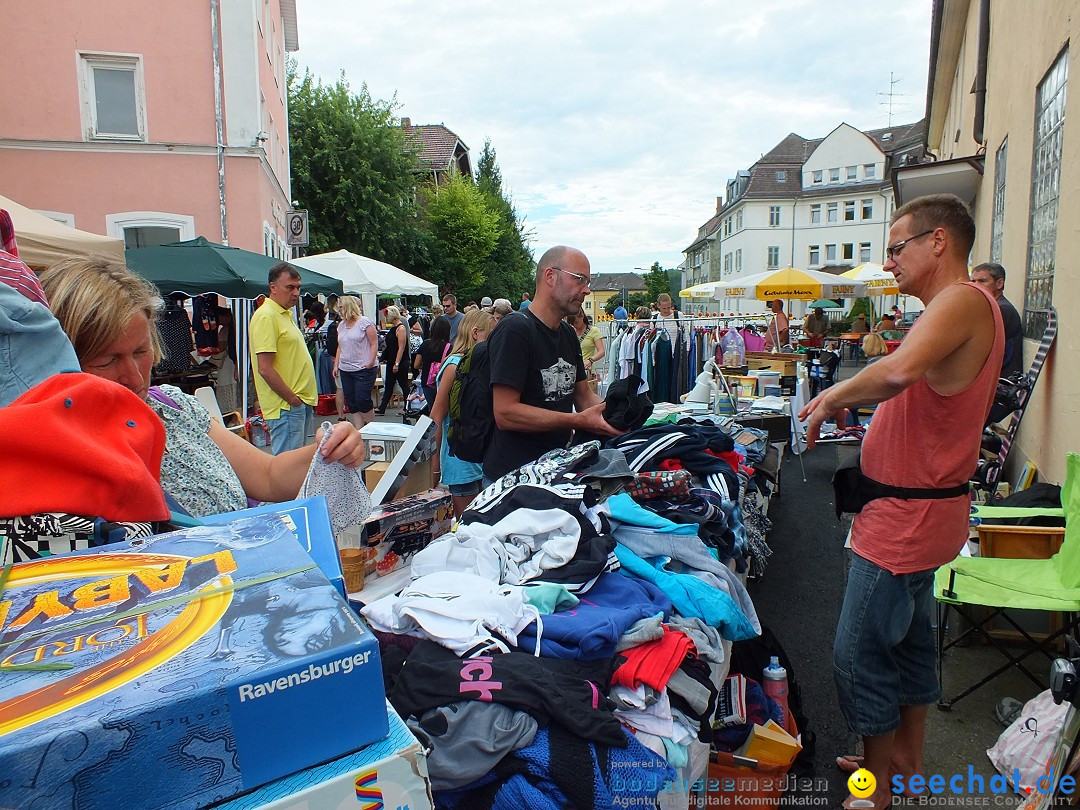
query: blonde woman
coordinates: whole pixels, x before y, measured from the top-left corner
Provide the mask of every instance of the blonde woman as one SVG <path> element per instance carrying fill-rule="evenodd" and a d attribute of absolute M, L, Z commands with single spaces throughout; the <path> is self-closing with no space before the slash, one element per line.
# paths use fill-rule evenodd
<path fill-rule="evenodd" d="M 579 308 L 577 312 L 566 317 L 567 322 L 573 327 L 578 338 L 585 367 L 589 376 L 595 376 L 593 371 L 594 367 L 606 354 L 603 338 L 598 328 L 594 325 L 589 324 L 583 309 Z"/>
<path fill-rule="evenodd" d="M 386 310 L 385 319 L 387 330 L 385 346 L 381 360 L 385 364 L 383 397 L 379 408 L 374 411 L 375 414 L 384 415 L 392 398 L 395 385 L 400 386 L 403 400 L 408 394 L 410 386 L 409 381 L 409 371 L 410 367 L 408 331 L 405 326 L 399 308 L 390 305 Z"/>
<path fill-rule="evenodd" d="M 319 430 L 316 443 L 273 456 L 263 452 L 212 419 L 197 399 L 172 386 L 151 386 L 151 370 L 161 355 L 154 321 L 157 292 L 153 287 L 121 265 L 95 257 L 64 260 L 40 276 L 52 311 L 71 340 L 83 371 L 121 384 L 142 398 L 161 419 L 166 429 L 166 449 L 160 472 L 160 484 L 191 516 L 200 517 L 247 507 L 249 498 L 264 501 L 286 501 L 297 495 L 322 435 Z M 354 467 L 364 460 L 364 443 L 353 426 L 343 423 L 336 427 L 323 450 L 324 458 Z"/>
<path fill-rule="evenodd" d="M 333 365 L 333 375 L 339 381 L 349 412 L 349 421 L 359 428 L 374 420 L 374 408 L 372 393 L 378 369 L 378 336 L 374 323 L 362 313 L 359 300 L 353 296 L 344 296 L 338 303 L 341 320 L 337 326 L 338 346 Z"/>
<path fill-rule="evenodd" d="M 868 365 L 880 358 L 888 354 L 888 347 L 883 337 L 875 332 L 864 336 L 862 343 L 862 351 L 867 360 Z"/>
<path fill-rule="evenodd" d="M 480 491 L 483 474 L 482 464 L 462 461 L 450 454 L 447 441 L 447 432 L 450 422 L 448 413 L 450 390 L 456 377 L 458 364 L 469 350 L 486 339 L 496 322 L 492 314 L 480 309 L 466 314 L 459 327 L 458 334 L 450 353 L 441 365 L 436 381 L 437 391 L 431 411 L 431 417 L 438 427 L 441 435 L 440 445 L 439 468 L 433 468 L 433 477 L 437 483 L 439 478 L 447 485 L 451 494 L 454 513 L 459 518 L 468 505 Z"/>

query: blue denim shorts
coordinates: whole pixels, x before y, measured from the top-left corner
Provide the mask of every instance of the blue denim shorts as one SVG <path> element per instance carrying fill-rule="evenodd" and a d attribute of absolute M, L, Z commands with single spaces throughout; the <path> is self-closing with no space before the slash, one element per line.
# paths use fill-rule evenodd
<path fill-rule="evenodd" d="M 481 490 L 481 481 L 477 480 L 472 482 L 457 484 L 448 484 L 447 486 L 449 491 L 452 496 L 463 497 L 469 497 L 477 495 Z"/>
<path fill-rule="evenodd" d="M 834 674 L 841 708 L 852 731 L 862 736 L 877 736 L 894 730 L 900 725 L 900 707 L 934 703 L 942 696 L 936 674 L 936 644 L 933 619 L 934 603 L 933 590 L 934 570 L 896 575 L 855 554 L 849 570 L 846 591 L 834 643 Z"/>

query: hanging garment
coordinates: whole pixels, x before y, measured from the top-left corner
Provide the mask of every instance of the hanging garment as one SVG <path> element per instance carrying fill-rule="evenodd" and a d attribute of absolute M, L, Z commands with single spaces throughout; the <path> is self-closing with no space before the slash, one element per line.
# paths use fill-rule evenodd
<path fill-rule="evenodd" d="M 186 310 L 171 301 L 157 316 L 155 320 L 162 344 L 162 358 L 155 368 L 157 374 L 173 374 L 187 371 L 191 366 L 191 359 L 190 355 L 194 348 L 191 323 Z"/>
<path fill-rule="evenodd" d="M 199 356 L 211 356 L 218 353 L 218 316 L 217 295 L 212 292 L 192 298 L 192 305 L 193 314 L 192 327 L 195 348 Z"/>

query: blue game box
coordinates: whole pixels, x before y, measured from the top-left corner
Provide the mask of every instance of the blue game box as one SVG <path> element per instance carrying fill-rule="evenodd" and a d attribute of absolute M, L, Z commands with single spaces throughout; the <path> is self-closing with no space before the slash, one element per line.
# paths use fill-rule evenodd
<path fill-rule="evenodd" d="M 0 600 L 0 808 L 200 808 L 358 749 L 389 732 L 377 642 L 302 548 L 281 517 L 257 515 L 222 525 L 207 526 L 14 565 Z"/>

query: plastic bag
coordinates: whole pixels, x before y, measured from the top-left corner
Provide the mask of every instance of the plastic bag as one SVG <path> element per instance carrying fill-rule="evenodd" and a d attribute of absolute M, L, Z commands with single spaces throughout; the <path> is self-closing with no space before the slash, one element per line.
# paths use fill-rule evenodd
<path fill-rule="evenodd" d="M 722 358 L 722 366 L 729 367 L 741 366 L 745 364 L 746 345 L 739 331 L 734 329 L 728 329 L 721 340 Z"/>
<path fill-rule="evenodd" d="M 414 380 L 412 389 L 405 402 L 405 408 L 408 413 L 417 414 L 424 412 L 427 407 L 427 403 L 423 388 L 419 380 Z"/>
<path fill-rule="evenodd" d="M 1047 764 L 1058 743 L 1069 706 L 1067 702 L 1055 705 L 1051 692 L 1046 690 L 1027 702 L 1019 716 L 1001 735 L 993 747 L 987 751 L 987 755 L 999 773 L 1008 778 L 1012 778 L 1015 770 L 1019 769 L 1021 784 L 1019 788 L 1024 793 L 1027 789 L 1036 790 L 1036 781 L 1045 773 Z"/>

